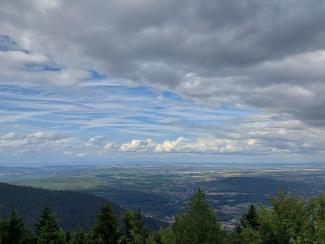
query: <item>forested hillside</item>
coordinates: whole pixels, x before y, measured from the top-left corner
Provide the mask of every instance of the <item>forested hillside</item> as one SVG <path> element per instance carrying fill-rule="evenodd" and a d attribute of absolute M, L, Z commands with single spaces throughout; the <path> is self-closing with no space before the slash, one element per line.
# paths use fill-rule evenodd
<path fill-rule="evenodd" d="M 0 217 L 8 216 L 13 209 L 16 209 L 18 215 L 22 217 L 27 224 L 34 224 L 41 210 L 48 207 L 54 211 L 58 216 L 63 227 L 67 229 L 74 229 L 78 227 L 88 228 L 94 224 L 95 218 L 101 207 L 108 202 L 107 200 L 90 194 L 68 191 L 55 191 L 29 187 L 19 186 L 2 183 L 0 183 Z M 112 203 L 113 210 L 118 213 L 122 211 L 120 207 Z"/>
<path fill-rule="evenodd" d="M 185 210 L 177 215 L 174 222 L 166 228 L 162 227 L 159 231 L 149 231 L 145 228 L 143 219 L 140 212 L 131 210 L 126 211 L 119 215 L 113 209 L 111 204 L 105 202 L 96 216 L 96 221 L 89 230 L 79 229 L 71 232 L 61 226 L 58 216 L 49 207 L 45 207 L 39 214 L 35 226 L 26 225 L 14 209 L 6 218 L 0 220 L 0 243 L 30 243 L 41 244 L 50 243 L 67 244 L 87 243 L 110 244 L 220 244 L 226 243 L 241 244 L 259 243 L 263 244 L 306 243 L 325 243 L 325 196 L 321 195 L 308 199 L 304 199 L 281 192 L 275 197 L 271 198 L 271 208 L 261 205 L 257 206 L 251 205 L 247 212 L 243 214 L 235 230 L 225 230 L 219 222 L 216 215 L 209 203 L 204 192 L 199 188 L 188 201 Z M 67 217 L 71 216 L 67 213 Z"/>

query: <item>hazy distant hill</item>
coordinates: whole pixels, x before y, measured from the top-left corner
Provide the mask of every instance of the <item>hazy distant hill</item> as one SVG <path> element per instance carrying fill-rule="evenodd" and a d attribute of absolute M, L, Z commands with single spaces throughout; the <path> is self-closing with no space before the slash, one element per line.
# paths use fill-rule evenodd
<path fill-rule="evenodd" d="M 282 190 L 287 191 L 293 193 L 302 193 L 310 189 L 310 185 L 304 183 L 288 181 L 280 180 L 264 177 L 229 177 L 217 182 L 209 182 L 209 184 L 215 184 L 217 190 L 221 192 L 231 191 L 232 192 L 258 193 L 259 194 L 275 194 Z"/>

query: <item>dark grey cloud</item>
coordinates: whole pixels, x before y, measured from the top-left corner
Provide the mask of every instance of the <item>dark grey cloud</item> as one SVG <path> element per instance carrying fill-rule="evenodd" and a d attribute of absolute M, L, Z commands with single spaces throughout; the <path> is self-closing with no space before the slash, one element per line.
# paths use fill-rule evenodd
<path fill-rule="evenodd" d="M 136 83 L 162 87 L 174 91 L 183 96 L 214 106 L 224 103 L 262 108 L 266 111 L 289 114 L 313 126 L 325 126 L 325 99 L 323 95 L 325 90 L 325 73 L 323 69 L 325 62 L 325 1 L 281 0 L 266 1 L 249 0 L 204 0 L 154 1 L 150 0 L 70 1 L 24 1 L 20 0 L 12 1 L 1 0 L 0 29 L 2 33 L 11 36 L 23 45 L 46 54 L 75 69 L 86 69 L 95 68 L 113 77 L 131 80 Z"/>
<path fill-rule="evenodd" d="M 0 51 L 17 50 L 19 50 L 17 43 L 13 40 L 7 35 L 1 35 L 0 33 Z"/>

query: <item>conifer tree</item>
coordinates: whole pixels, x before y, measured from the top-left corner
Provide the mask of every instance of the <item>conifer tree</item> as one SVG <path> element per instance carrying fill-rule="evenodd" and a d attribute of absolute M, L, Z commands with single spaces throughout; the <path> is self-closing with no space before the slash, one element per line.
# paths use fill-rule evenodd
<path fill-rule="evenodd" d="M 257 213 L 256 209 L 254 205 L 250 205 L 248 212 L 242 216 L 241 220 L 240 218 L 240 223 L 243 228 L 251 227 L 252 228 L 256 230 L 259 224 L 258 225 Z"/>
<path fill-rule="evenodd" d="M 141 215 L 142 214 L 138 211 L 129 210 L 124 213 L 122 217 L 122 221 L 123 225 L 122 228 L 123 234 L 121 239 L 121 243 L 126 244 L 140 244 L 145 243 L 145 235 L 144 224 Z"/>
<path fill-rule="evenodd" d="M 36 225 L 36 229 L 37 241 L 38 244 L 61 243 L 63 242 L 62 237 L 64 240 L 64 232 L 62 236 L 62 234 L 60 230 L 57 218 L 55 214 L 47 207 L 42 211 L 42 212 L 40 216 Z"/>
<path fill-rule="evenodd" d="M 96 222 L 94 228 L 94 236 L 99 243 L 108 244 L 113 244 L 117 243 L 118 238 L 119 238 L 117 217 L 113 214 L 112 208 L 110 204 L 105 204 L 101 209 L 100 213 L 97 217 Z"/>
<path fill-rule="evenodd" d="M 248 243 L 252 244 L 256 243 L 260 243 L 260 238 L 258 230 L 259 223 L 258 220 L 258 214 L 255 206 L 251 204 L 247 212 L 240 218 L 240 222 L 233 236 L 233 243 L 243 244 Z"/>
<path fill-rule="evenodd" d="M 88 243 L 87 240 L 88 242 L 87 234 L 84 230 L 80 229 L 78 229 L 74 234 L 72 240 L 69 242 L 72 244 L 83 244 Z"/>
<path fill-rule="evenodd" d="M 180 244 L 205 244 L 224 243 L 224 239 L 225 237 L 223 232 L 212 209 L 207 201 L 205 194 L 201 189 L 198 189 L 196 193 L 191 197 L 185 212 L 176 218 L 174 228 L 175 232 L 176 242 Z"/>
<path fill-rule="evenodd" d="M 2 242 L 1 239 L 2 240 L 5 233 L 6 227 L 6 222 L 5 221 L 1 219 L 0 221 L 0 244 Z"/>
<path fill-rule="evenodd" d="M 31 234 L 27 232 L 27 231 L 21 219 L 17 215 L 16 211 L 14 210 L 13 210 L 10 215 L 8 219 L 4 221 L 1 225 L 1 230 L 0 243 L 17 244 L 24 243 L 28 243 L 29 239 L 31 238 Z"/>
<path fill-rule="evenodd" d="M 160 238 L 158 243 L 165 244 L 177 244 L 176 239 L 175 228 L 172 227 L 174 226 L 170 226 L 166 228 L 161 228 L 159 231 L 159 236 Z"/>

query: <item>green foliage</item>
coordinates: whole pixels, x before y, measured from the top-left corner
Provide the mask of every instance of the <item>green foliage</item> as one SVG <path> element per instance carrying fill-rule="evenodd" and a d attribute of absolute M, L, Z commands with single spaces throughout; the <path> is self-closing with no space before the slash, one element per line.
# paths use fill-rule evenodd
<path fill-rule="evenodd" d="M 72 237 L 72 238 L 69 242 L 69 244 L 83 244 L 88 243 L 88 233 L 81 229 L 78 229 L 74 234 Z"/>
<path fill-rule="evenodd" d="M 252 244 L 258 244 L 262 243 L 261 236 L 260 238 L 260 233 L 256 230 L 250 227 L 247 227 L 243 229 L 238 233 L 237 233 L 236 237 L 233 238 L 233 243 L 243 244 L 247 243 Z"/>
<path fill-rule="evenodd" d="M 139 211 L 135 211 L 129 210 L 124 213 L 122 217 L 123 229 L 123 234 L 120 242 L 123 244 L 128 244 L 126 243 L 135 244 L 141 244 L 145 243 L 146 238 L 146 234 L 144 228 L 144 224 L 142 219 L 141 214 Z"/>
<path fill-rule="evenodd" d="M 175 233 L 173 228 L 171 226 L 164 229 L 162 229 L 159 231 L 160 237 L 160 243 L 163 244 L 176 244 L 177 242 Z"/>
<path fill-rule="evenodd" d="M 307 200 L 281 192 L 278 196 L 271 199 L 272 204 L 272 208 L 268 208 L 264 206 L 259 206 L 259 207 L 254 215 L 251 208 L 243 217 L 239 229 L 234 239 L 234 243 L 263 243 L 267 244 L 290 243 L 325 243 L 325 230 L 324 226 L 325 222 L 325 199 L 322 195 L 318 197 Z"/>
<path fill-rule="evenodd" d="M 101 212 L 97 217 L 96 223 L 94 227 L 94 236 L 99 243 L 108 244 L 112 244 L 117 243 L 118 238 L 119 240 L 118 223 L 117 218 L 113 212 L 110 204 L 106 204 L 101 208 Z"/>
<path fill-rule="evenodd" d="M 254 244 L 261 243 L 261 239 L 260 238 L 259 233 L 257 230 L 259 226 L 258 217 L 257 211 L 255 206 L 251 204 L 247 212 L 240 218 L 240 222 L 239 225 L 236 230 L 235 237 L 233 238 L 233 242 L 236 243 L 250 243 Z"/>
<path fill-rule="evenodd" d="M 240 220 L 240 227 L 242 228 L 246 228 L 250 227 L 254 230 L 256 230 L 259 225 L 257 217 L 257 213 L 256 208 L 254 205 L 251 205 L 247 213 L 242 216 Z"/>
<path fill-rule="evenodd" d="M 32 235 L 26 229 L 21 219 L 17 215 L 15 210 L 13 210 L 8 219 L 0 223 L 0 243 L 17 244 L 25 243 L 29 243 L 32 239 Z"/>
<path fill-rule="evenodd" d="M 71 233 L 60 228 L 56 215 L 48 207 L 43 210 L 36 225 L 35 236 L 27 230 L 20 217 L 13 210 L 9 217 L 0 222 L 0 244 L 7 244 L 107 244 L 209 244 L 222 243 L 245 244 L 325 244 L 325 196 L 321 195 L 310 199 L 306 199 L 282 193 L 271 199 L 272 206 L 268 207 L 261 205 L 256 207 L 251 205 L 248 210 L 240 219 L 238 228 L 228 236 L 218 222 L 214 212 L 208 203 L 204 192 L 199 189 L 190 199 L 184 212 L 175 217 L 175 223 L 156 232 L 146 233 L 142 217 L 139 211 L 126 211 L 120 220 L 113 212 L 111 205 L 107 204 L 102 207 L 92 231 L 88 232 L 80 229 Z"/>
<path fill-rule="evenodd" d="M 157 232 L 153 232 L 149 233 L 149 234 L 146 240 L 146 244 L 158 244 L 162 243 L 161 240 L 161 233 Z"/>
<path fill-rule="evenodd" d="M 36 229 L 37 241 L 38 244 L 63 243 L 65 242 L 65 234 L 59 227 L 58 221 L 56 216 L 47 206 L 42 212 L 36 225 Z"/>
<path fill-rule="evenodd" d="M 259 218 L 260 226 L 259 230 L 262 238 L 263 243 L 291 243 L 300 239 L 300 235 L 306 226 L 304 225 L 307 223 L 308 217 L 307 213 L 304 208 L 304 202 L 299 198 L 294 196 L 290 196 L 283 193 L 280 193 L 278 197 L 272 199 L 272 209 L 268 209 L 262 206 L 259 211 Z"/>
<path fill-rule="evenodd" d="M 212 209 L 208 203 L 205 194 L 200 188 L 191 198 L 188 203 L 187 208 L 184 213 L 176 217 L 176 220 L 174 226 L 174 231 L 177 244 L 178 243 L 191 244 L 195 244 L 199 243 L 203 244 L 208 243 L 223 243 L 225 237 L 220 225 L 217 221 L 216 217 Z"/>

